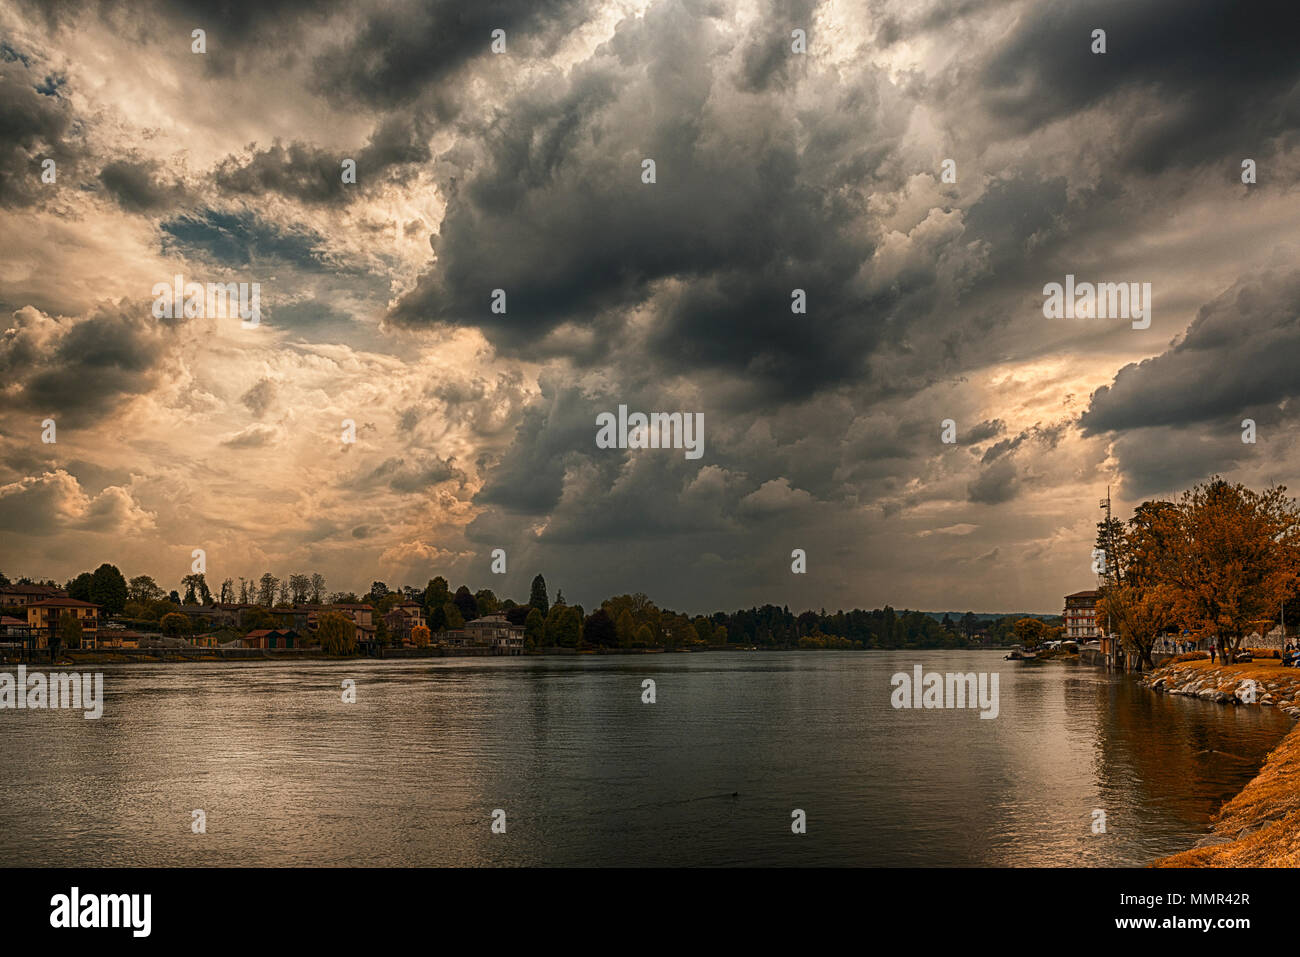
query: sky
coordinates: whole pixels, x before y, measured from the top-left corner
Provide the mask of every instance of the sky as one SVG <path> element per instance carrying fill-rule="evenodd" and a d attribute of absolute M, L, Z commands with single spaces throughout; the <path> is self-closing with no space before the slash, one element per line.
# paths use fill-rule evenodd
<path fill-rule="evenodd" d="M 644 591 L 662 606 L 694 614 L 770 602 L 796 610 L 869 607 L 1059 612 L 1064 594 L 1089 587 L 1098 501 L 1111 491 L 1117 515 L 1217 474 L 1255 486 L 1289 482 L 1300 457 L 1292 411 L 1300 389 L 1300 151 L 1300 42 L 1282 2 L 858 2 L 306 2 L 0 4 L 0 572 L 62 581 L 106 561 L 174 588 L 203 548 L 209 580 L 320 571 L 333 591 L 424 584 L 435 575 L 525 601 L 533 574 L 589 609 L 611 594 Z M 596 417 L 619 409 L 702 414 L 704 451 L 599 448 Z M 1064 279 L 1151 284 L 1150 327 L 1113 317 L 1047 318 L 1044 286 Z M 227 315 L 157 316 L 155 284 L 193 281 L 259 284 L 259 323 Z M 506 574 L 490 570 L 496 548 L 506 550 Z M 806 573 L 792 572 L 792 550 L 806 552 Z"/>

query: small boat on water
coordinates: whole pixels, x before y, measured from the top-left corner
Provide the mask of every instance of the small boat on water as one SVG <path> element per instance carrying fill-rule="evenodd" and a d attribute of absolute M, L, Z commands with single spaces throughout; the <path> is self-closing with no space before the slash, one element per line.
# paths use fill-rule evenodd
<path fill-rule="evenodd" d="M 1004 656 L 1004 660 L 1023 661 L 1028 661 L 1030 662 L 1037 661 L 1037 652 L 1020 648 L 1014 648 L 1008 655 Z"/>

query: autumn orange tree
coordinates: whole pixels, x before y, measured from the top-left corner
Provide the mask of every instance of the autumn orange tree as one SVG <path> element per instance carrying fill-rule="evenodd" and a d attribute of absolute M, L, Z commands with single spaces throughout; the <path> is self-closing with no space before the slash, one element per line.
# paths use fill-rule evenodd
<path fill-rule="evenodd" d="M 1027 649 L 1036 648 L 1044 639 L 1047 632 L 1047 627 L 1041 620 L 1027 617 L 1016 621 L 1013 626 L 1014 632 L 1021 645 Z"/>
<path fill-rule="evenodd" d="M 1156 639 L 1175 620 L 1174 590 L 1166 572 L 1172 563 L 1173 527 L 1178 508 L 1170 502 L 1152 501 L 1140 504 L 1127 524 L 1113 518 L 1099 524 L 1098 546 L 1106 556 L 1097 614 L 1118 636 L 1126 651 L 1137 656 L 1146 667 L 1153 667 L 1151 655 Z"/>
<path fill-rule="evenodd" d="M 1137 508 L 1134 516 L 1122 530 L 1101 522 L 1099 543 L 1105 541 L 1108 565 L 1098 614 L 1109 614 L 1126 648 L 1136 651 L 1149 667 L 1151 648 L 1157 635 L 1169 625 L 1179 624 L 1200 635 L 1213 636 L 1230 654 L 1238 650 L 1246 635 L 1262 622 L 1275 620 L 1281 601 L 1294 590 L 1300 565 L 1300 510 L 1281 485 L 1258 492 L 1216 477 L 1185 492 L 1177 503 L 1147 502 Z"/>
<path fill-rule="evenodd" d="M 1217 477 L 1184 493 L 1178 507 L 1177 521 L 1173 523 L 1174 553 L 1165 573 L 1174 586 L 1176 614 L 1192 629 L 1215 637 L 1231 652 L 1236 652 L 1259 620 L 1274 620 L 1282 600 L 1293 590 L 1300 564 L 1300 510 L 1283 486 L 1273 486 L 1260 493 Z"/>

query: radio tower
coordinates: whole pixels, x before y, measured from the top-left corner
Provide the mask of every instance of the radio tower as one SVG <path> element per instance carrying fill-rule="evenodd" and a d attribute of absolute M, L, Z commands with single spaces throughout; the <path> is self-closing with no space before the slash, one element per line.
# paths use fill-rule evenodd
<path fill-rule="evenodd" d="M 1115 564 L 1113 534 L 1111 523 L 1112 517 L 1110 488 L 1108 484 L 1106 497 L 1099 502 L 1099 506 L 1105 513 L 1104 532 L 1102 536 L 1103 550 L 1103 566 L 1099 575 L 1101 588 L 1106 588 L 1115 583 L 1114 574 Z M 1112 644 L 1109 609 L 1107 610 L 1104 635 L 1108 646 Z M 1112 645 L 1108 659 L 1108 668 L 1113 666 L 1115 651 Z M 1112 590 L 1107 596 L 1107 607 L 1114 599 L 1114 591 Z"/>

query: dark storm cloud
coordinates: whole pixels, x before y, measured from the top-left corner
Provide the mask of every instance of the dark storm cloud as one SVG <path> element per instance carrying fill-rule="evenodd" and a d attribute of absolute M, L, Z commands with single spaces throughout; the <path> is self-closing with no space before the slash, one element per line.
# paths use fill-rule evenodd
<path fill-rule="evenodd" d="M 1271 138 L 1300 128 L 1300 32 L 1289 27 L 1295 16 L 1294 3 L 1268 0 L 1246 6 L 1227 0 L 1209 0 L 1191 4 L 1170 0 L 1134 3 L 1127 0 L 1032 5 L 983 70 L 986 106 L 1001 120 L 1023 132 L 1104 103 L 1123 108 L 1122 97 L 1140 95 L 1127 110 L 1133 121 L 1118 147 L 1128 167 L 1146 172 L 1223 160 L 1233 161 L 1262 152 Z M 1107 53 L 1091 53 L 1092 30 L 1106 30 Z"/>
<path fill-rule="evenodd" d="M 934 568 L 1025 556 L 1024 538 L 1078 524 L 1078 489 L 1119 468 L 1125 491 L 1162 490 L 1264 457 L 1240 441 L 1240 418 L 1257 418 L 1263 442 L 1290 435 L 1279 411 L 1295 394 L 1281 373 L 1300 358 L 1286 315 L 1296 299 L 1251 293 L 1143 367 L 1115 368 L 1152 352 L 1151 339 L 1081 332 L 1074 341 L 1036 319 L 1042 283 L 1095 262 L 1102 278 L 1133 254 L 1166 290 L 1183 271 L 1234 278 L 1249 258 L 1229 235 L 1211 270 L 1184 238 L 1228 210 L 1248 215 L 1241 188 L 1176 204 L 1211 176 L 1144 175 L 1167 167 L 1266 155 L 1295 121 L 1293 39 L 1262 36 L 1262 65 L 1211 59 L 1223 7 L 1033 5 L 1022 0 L 895 0 L 869 9 L 772 0 L 736 6 L 709 0 L 658 0 L 624 17 L 590 0 L 330 4 L 235 2 L 215 7 L 103 1 L 62 12 L 35 54 L 0 45 L 0 147 L 0 206 L 38 202 L 31 188 L 46 150 L 63 149 L 69 166 L 96 144 L 58 200 L 87 207 L 84 254 L 72 252 L 60 220 L 41 214 L 32 263 L 61 250 L 49 273 L 76 292 L 171 278 L 261 280 L 272 341 L 225 349 L 225 330 L 169 329 L 154 320 L 116 325 L 75 305 L 76 322 L 28 311 L 0 344 L 0 397 L 25 420 L 88 421 L 153 387 L 158 395 L 131 411 L 154 430 L 112 449 L 118 433 L 82 432 L 136 474 L 201 445 L 264 462 L 247 484 L 248 542 L 265 547 L 331 541 L 354 576 L 359 554 L 440 561 L 466 544 L 510 547 L 511 562 L 597 595 L 643 587 L 668 603 L 789 598 L 789 549 L 809 546 L 823 600 L 894 600 L 912 579 L 968 588 Z M 370 440 L 326 456 L 340 466 L 310 528 L 254 519 L 323 460 L 290 434 L 334 362 L 328 382 Z M 597 449 L 595 415 L 630 409 L 704 412 L 705 458 L 687 461 L 681 451 Z M 99 62 L 44 61 L 61 43 L 152 56 L 157 76 L 105 82 Z M 119 265 L 154 234 L 138 213 L 159 220 L 165 274 L 138 276 Z M 200 394 L 161 381 L 159 356 L 175 335 Z M 1051 419 L 1076 409 L 1073 392 L 1116 375 L 1082 417 L 1090 442 Z M 21 279 L 4 285 L 16 309 L 49 294 Z M 961 186 L 935 182 L 938 156 L 957 156 Z M 1262 28 L 1256 22 L 1221 33 L 1235 50 Z M 1107 28 L 1110 54 L 1087 53 L 1093 26 Z M 938 443 L 941 420 L 956 418 L 959 449 Z M 188 53 L 192 28 L 208 30 L 206 59 Z M 192 486 L 185 521 L 202 512 L 206 484 Z M 790 52 L 793 28 L 809 31 L 809 56 Z M 492 55 L 490 31 L 506 29 L 508 53 Z M 507 291 L 507 315 L 490 314 L 493 289 Z M 343 159 L 357 159 L 358 183 L 341 182 Z M 642 159 L 656 160 L 657 184 L 641 183 Z M 807 293 L 807 315 L 790 312 L 794 288 Z M 207 427 L 175 432 L 171 411 Z M 1087 127 L 1055 122 L 1094 108 Z"/>
<path fill-rule="evenodd" d="M 389 458 L 373 469 L 348 481 L 346 487 L 354 489 L 368 489 L 384 487 L 400 493 L 416 493 L 447 481 L 465 482 L 466 474 L 455 466 L 451 458 L 404 456 Z"/>
<path fill-rule="evenodd" d="M 859 377 L 863 370 L 863 359 L 880 340 L 880 324 L 891 311 L 892 304 L 886 295 L 874 300 L 846 295 L 845 288 L 853 262 L 799 263 L 780 276 L 765 276 L 739 270 L 697 280 L 678 297 L 661 298 L 663 314 L 648 341 L 659 359 L 674 368 L 721 368 L 740 374 L 760 388 L 767 402 L 802 397 L 826 386 Z M 791 288 L 803 288 L 809 298 L 811 317 L 791 315 Z"/>
<path fill-rule="evenodd" d="M 742 89 L 761 92 L 774 83 L 780 84 L 785 80 L 793 62 L 791 55 L 793 42 L 792 31 L 797 28 L 803 30 L 810 48 L 814 40 L 811 29 L 812 14 L 819 0 L 771 0 L 766 11 L 758 17 L 752 34 L 746 41 L 739 84 Z"/>
<path fill-rule="evenodd" d="M 489 507 L 465 530 L 470 539 L 486 544 L 522 522 L 545 517 L 545 528 L 536 535 L 537 542 L 550 545 L 645 540 L 723 532 L 755 534 L 759 525 L 817 504 L 798 472 L 803 470 L 809 480 L 829 487 L 832 466 L 818 468 L 837 455 L 837 443 L 815 436 L 805 446 L 798 439 L 770 450 L 767 446 L 736 450 L 737 438 L 729 440 L 705 413 L 703 458 L 691 461 L 678 449 L 605 449 L 595 446 L 597 413 L 615 411 L 621 402 L 631 410 L 646 409 L 653 388 L 645 394 L 597 395 L 553 377 L 543 377 L 541 395 L 526 409 L 514 439 L 498 461 L 484 468 L 485 483 L 473 502 Z M 797 422 L 775 422 L 776 429 L 797 428 Z"/>
<path fill-rule="evenodd" d="M 1096 390 L 1080 420 L 1084 435 L 1110 435 L 1111 453 L 1120 466 L 1126 494 L 1132 497 L 1171 493 L 1206 476 L 1267 458 L 1270 439 L 1291 434 L 1294 404 L 1300 393 L 1300 270 L 1262 272 L 1242 278 L 1217 298 L 1203 306 L 1182 338 L 1161 355 L 1121 368 L 1111 384 Z M 1257 444 L 1242 443 L 1242 421 L 1248 417 L 1256 422 Z"/>
<path fill-rule="evenodd" d="M 298 336 L 309 341 L 330 342 L 346 341 L 357 334 L 357 320 L 348 312 L 327 301 L 313 298 L 296 302 L 263 306 L 263 321 L 272 326 L 293 331 Z"/>
<path fill-rule="evenodd" d="M 575 387 L 561 387 L 553 381 L 545 380 L 541 397 L 524 410 L 514 440 L 499 463 L 489 471 L 484 486 L 474 497 L 475 504 L 496 506 L 527 515 L 542 515 L 553 509 L 560 501 L 565 473 L 565 458 L 568 453 L 595 451 L 596 414 L 608 409 L 608 403 L 587 395 Z"/>
<path fill-rule="evenodd" d="M 651 357 L 680 372 L 713 368 L 741 374 L 772 397 L 803 395 L 862 374 L 863 361 L 882 335 L 900 292 L 864 293 L 853 280 L 872 252 L 860 189 L 863 156 L 883 157 L 897 131 L 883 121 L 871 71 L 844 86 L 826 107 L 827 121 L 786 115 L 789 106 L 775 98 L 758 103 L 734 88 L 735 78 L 717 63 L 717 26 L 678 3 L 652 7 L 643 20 L 625 21 L 602 51 L 559 83 L 524 93 L 483 133 L 483 156 L 475 163 L 450 154 L 449 164 L 466 163 L 467 177 L 448 184 L 448 206 L 438 242 L 438 263 L 389 314 L 394 322 L 416 325 L 431 321 L 478 326 L 504 355 L 547 355 L 545 338 L 566 326 L 594 331 L 585 352 L 561 335 L 561 348 L 581 363 L 603 361 L 632 312 L 650 302 L 651 327 L 644 333 Z M 858 123 L 861 140 L 833 142 L 817 151 L 800 145 L 801 135 L 816 139 L 823 124 Z M 808 316 L 791 315 L 791 292 L 798 287 L 808 293 Z M 491 315 L 489 297 L 499 287 L 508 297 L 507 316 Z M 657 183 L 641 182 L 642 158 L 655 159 Z M 752 119 L 742 123 L 726 117 L 731 99 Z"/>
<path fill-rule="evenodd" d="M 981 458 L 981 464 L 988 464 L 1019 447 L 1026 438 L 1026 433 L 1022 433 L 1012 438 L 1004 439 L 991 445 L 983 454 Z"/>
<path fill-rule="evenodd" d="M 261 38 L 267 42 L 282 44 L 285 40 L 284 31 L 296 21 L 321 15 L 348 5 L 341 0 L 158 0 L 152 3 L 139 0 L 88 0 L 51 4 L 42 0 L 21 0 L 20 5 L 33 14 L 41 15 L 49 25 L 75 25 L 89 15 L 98 15 L 109 25 L 119 25 L 124 19 L 138 28 L 142 23 L 168 19 L 214 31 L 248 42 Z M 188 30 L 185 35 L 188 49 Z"/>
<path fill-rule="evenodd" d="M 286 39 L 285 32 L 298 22 L 312 20 L 349 6 L 344 0 L 213 0 L 166 0 L 157 5 L 160 11 L 172 14 L 175 19 L 236 39 L 241 43 L 261 41 L 265 43 L 283 45 Z M 131 8 L 139 5 L 127 0 L 126 7 Z"/>
<path fill-rule="evenodd" d="M 152 320 L 148 303 L 121 302 L 101 304 L 86 317 L 75 321 L 51 319 L 28 307 L 13 315 L 10 328 L 0 339 L 0 369 L 4 374 L 3 394 L 8 402 L 53 416 L 61 427 L 96 421 L 111 413 L 122 399 L 151 391 L 155 386 L 164 344 L 157 321 Z"/>
<path fill-rule="evenodd" d="M 240 397 L 241 402 L 251 411 L 255 418 L 261 418 L 270 407 L 276 396 L 276 387 L 274 381 L 263 377 Z"/>
<path fill-rule="evenodd" d="M 320 90 L 381 107 L 392 107 L 415 100 L 426 88 L 445 80 L 473 59 L 490 56 L 491 32 L 498 28 L 506 31 L 508 53 L 501 55 L 506 64 L 510 55 L 544 56 L 553 51 L 554 45 L 581 24 L 586 9 L 582 0 L 478 0 L 472 4 L 456 0 L 429 0 L 378 6 L 368 10 L 358 31 L 315 59 L 315 72 Z"/>
<path fill-rule="evenodd" d="M 425 388 L 425 395 L 439 400 L 446 406 L 441 417 L 445 422 L 468 425 L 475 435 L 484 437 L 496 435 L 512 427 L 516 420 L 516 413 L 528 402 L 522 374 L 517 368 L 496 374 L 495 379 L 489 380 L 479 376 L 464 379 L 450 378 L 440 380 Z"/>
<path fill-rule="evenodd" d="M 968 487 L 968 501 L 978 504 L 997 505 L 1011 500 L 1018 494 L 1020 486 L 1018 469 L 1013 459 L 1007 458 L 985 469 Z"/>
<path fill-rule="evenodd" d="M 1036 424 L 1013 437 L 998 441 L 985 450 L 980 460 L 982 465 L 987 465 L 1015 451 L 1030 441 L 1038 442 L 1048 452 L 1056 447 L 1068 428 L 1068 423 L 1063 422 L 1047 428 L 1043 428 Z"/>
<path fill-rule="evenodd" d="M 1126 498 L 1141 499 L 1157 496 L 1173 499 L 1182 490 L 1214 474 L 1228 473 L 1244 461 L 1257 460 L 1264 454 L 1261 446 L 1242 443 L 1239 420 L 1222 422 L 1218 428 L 1191 426 L 1146 428 L 1118 435 L 1111 446 L 1111 452 L 1120 465 L 1123 492 Z"/>
<path fill-rule="evenodd" d="M 1068 230 L 1067 213 L 1068 209 L 1067 180 L 1063 176 L 1042 181 L 1031 174 L 1015 173 L 994 178 L 964 216 L 968 235 L 986 241 L 992 249 L 998 278 L 1004 278 L 1004 267 L 1024 262 L 1026 253 L 1031 245 L 1039 246 L 1050 237 L 1064 233 Z"/>
<path fill-rule="evenodd" d="M 902 6 L 905 13 L 885 12 L 879 17 L 873 41 L 880 46 L 889 47 L 903 40 L 922 34 L 948 27 L 957 20 L 1007 5 L 1010 0 L 938 0 L 928 6 L 910 1 Z"/>
<path fill-rule="evenodd" d="M 966 444 L 974 445 L 995 437 L 1005 431 L 1005 423 L 1000 419 L 982 421 L 967 431 L 964 438 Z"/>
<path fill-rule="evenodd" d="M 123 209 L 131 212 L 148 213 L 172 207 L 184 197 L 184 191 L 178 185 L 165 183 L 160 172 L 162 166 L 158 161 L 123 159 L 111 162 L 104 166 L 99 175 L 100 181 Z"/>
<path fill-rule="evenodd" d="M 1289 273 L 1269 272 L 1243 278 L 1216 299 L 1203 306 L 1181 340 L 1163 354 L 1120 369 L 1111 385 L 1097 389 L 1080 421 L 1086 435 L 1152 426 L 1215 423 L 1215 427 L 1230 427 L 1253 408 L 1300 395 L 1300 269 Z"/>
<path fill-rule="evenodd" d="M 42 161 L 47 158 L 55 161 L 57 175 L 67 181 L 75 155 L 71 142 L 74 124 L 71 108 L 66 100 L 38 92 L 34 85 L 42 78 L 28 70 L 20 54 L 6 45 L 7 52 L 0 62 L 0 206 L 12 208 L 30 206 L 58 188 L 58 184 L 46 184 L 41 181 Z"/>
<path fill-rule="evenodd" d="M 321 151 L 307 144 L 295 142 L 286 147 L 277 142 L 263 151 L 254 152 L 247 160 L 228 158 L 219 165 L 214 175 L 215 184 L 226 194 L 259 196 L 266 192 L 274 192 L 309 203 L 322 203 L 346 198 L 350 187 L 342 182 L 342 154 Z"/>
<path fill-rule="evenodd" d="M 220 164 L 214 174 L 216 185 L 227 194 L 257 197 L 266 192 L 274 192 L 307 203 L 350 201 L 359 197 L 397 168 L 427 162 L 430 158 L 424 124 L 399 114 L 385 119 L 376 127 L 365 146 L 360 151 L 324 150 L 309 144 L 294 142 L 286 147 L 279 143 L 245 157 L 229 157 Z M 356 162 L 356 183 L 344 184 L 342 163 L 347 158 Z"/>

